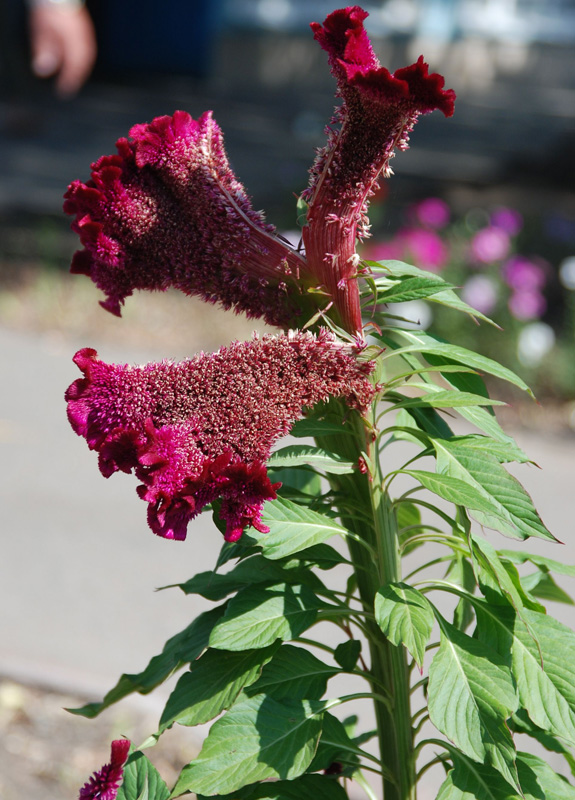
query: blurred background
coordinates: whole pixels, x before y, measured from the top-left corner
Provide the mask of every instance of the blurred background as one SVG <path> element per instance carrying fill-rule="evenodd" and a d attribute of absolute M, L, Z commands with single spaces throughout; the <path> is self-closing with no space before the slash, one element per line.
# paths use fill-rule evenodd
<path fill-rule="evenodd" d="M 210 108 L 223 130 L 231 165 L 258 207 L 283 234 L 297 237 L 295 203 L 334 107 L 334 80 L 308 26 L 334 10 L 333 0 L 94 0 L 84 6 L 73 0 L 0 0 L 0 326 L 2 373 L 0 414 L 1 490 L 7 541 L 1 576 L 0 724 L 7 751 L 0 750 L 0 796 L 73 798 L 88 774 L 107 758 L 108 736 L 134 730 L 134 717 L 112 717 L 100 727 L 62 714 L 61 706 L 109 688 L 122 670 L 136 671 L 201 608 L 150 588 L 190 577 L 195 570 L 212 567 L 220 540 L 187 558 L 146 531 L 143 510 L 130 480 L 102 481 L 92 457 L 66 426 L 61 396 L 77 374 L 69 358 L 79 346 L 97 346 L 106 360 L 134 361 L 184 356 L 248 336 L 255 324 L 175 294 L 130 297 L 121 321 L 98 307 L 99 293 L 87 279 L 67 273 L 77 242 L 60 207 L 68 182 L 89 176 L 89 165 L 135 124 L 184 108 L 195 117 Z M 462 290 L 464 299 L 504 327 L 504 334 L 418 302 L 397 310 L 422 327 L 503 361 L 534 386 L 542 407 L 512 397 L 506 419 L 548 473 L 534 498 L 554 519 L 542 515 L 559 539 L 567 538 L 568 497 L 575 473 L 572 456 L 575 419 L 575 0 L 389 0 L 362 4 L 370 14 L 366 24 L 382 63 L 392 70 L 412 62 L 421 54 L 458 94 L 455 116 L 447 121 L 438 113 L 421 119 L 412 136 L 411 149 L 394 159 L 395 176 L 384 184 L 371 204 L 372 236 L 363 247 L 365 258 L 400 258 L 439 273 Z"/>

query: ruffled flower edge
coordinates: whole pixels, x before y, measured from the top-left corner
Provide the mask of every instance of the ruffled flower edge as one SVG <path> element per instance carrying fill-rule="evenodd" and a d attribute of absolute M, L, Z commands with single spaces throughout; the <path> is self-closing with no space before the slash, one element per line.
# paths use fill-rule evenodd
<path fill-rule="evenodd" d="M 188 523 L 208 505 L 221 498 L 220 516 L 226 523 L 225 540 L 236 541 L 247 526 L 267 533 L 261 517 L 264 502 L 275 498 L 280 484 L 270 482 L 265 463 L 274 442 L 289 431 L 294 421 L 303 415 L 303 409 L 331 396 L 345 396 L 349 406 L 363 413 L 376 392 L 369 377 L 373 365 L 357 362 L 351 347 L 339 343 L 325 330 L 316 336 L 308 333 L 258 339 L 224 348 L 219 353 L 174 365 L 166 362 L 138 367 L 109 365 L 99 360 L 96 351 L 88 347 L 78 352 L 73 360 L 85 375 L 72 383 L 66 393 L 69 420 L 75 432 L 86 439 L 90 449 L 98 451 L 100 472 L 107 478 L 116 472 L 134 473 L 141 482 L 137 494 L 148 503 L 148 523 L 156 535 L 177 540 L 185 540 Z M 202 372 L 198 381 L 189 378 L 191 368 L 195 365 L 217 371 L 224 383 L 241 405 L 251 401 L 255 416 L 248 426 L 229 419 L 230 436 L 213 436 L 214 419 L 221 420 L 219 394 L 215 400 L 207 386 L 208 372 Z M 152 418 L 154 404 L 168 397 L 181 416 L 176 419 Z M 262 370 L 269 385 L 261 383 L 254 398 L 246 394 L 253 381 L 260 382 L 255 372 Z M 195 410 L 183 411 L 182 407 L 192 386 L 196 387 Z M 144 410 L 143 416 L 129 414 L 138 403 Z M 140 379 L 151 374 L 151 388 L 146 389 Z M 197 401 L 204 407 L 204 419 L 198 411 Z M 291 354 L 292 360 L 286 365 L 285 354 Z M 182 371 L 188 370 L 186 380 L 182 381 Z M 274 366 L 283 377 L 273 375 Z"/>
<path fill-rule="evenodd" d="M 89 181 L 72 181 L 65 195 L 64 212 L 75 217 L 72 227 L 85 247 L 74 255 L 70 272 L 88 276 L 108 296 L 100 305 L 119 317 L 123 303 L 136 290 L 166 290 L 169 286 L 254 317 L 263 317 L 270 325 L 287 326 L 299 316 L 302 299 L 297 280 L 306 270 L 305 259 L 276 235 L 275 227 L 267 223 L 262 212 L 253 210 L 249 197 L 229 165 L 220 129 L 209 110 L 195 120 L 185 111 L 177 111 L 171 116 L 158 117 L 148 123 L 132 126 L 129 139 L 121 137 L 116 144 L 118 154 L 100 157 L 93 165 Z"/>

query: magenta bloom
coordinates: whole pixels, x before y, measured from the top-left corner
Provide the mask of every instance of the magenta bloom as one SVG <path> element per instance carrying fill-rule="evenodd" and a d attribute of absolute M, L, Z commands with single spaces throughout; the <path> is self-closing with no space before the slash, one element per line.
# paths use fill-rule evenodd
<path fill-rule="evenodd" d="M 71 227 L 78 233 L 85 249 L 74 254 L 71 271 L 87 275 L 108 295 L 102 306 L 118 316 L 123 302 L 137 289 L 162 290 L 172 287 L 265 320 L 272 325 L 287 326 L 299 315 L 298 279 L 303 279 L 306 268 L 305 259 L 275 235 L 273 227 L 264 222 L 262 213 L 254 211 L 244 189 L 231 171 L 223 145 L 222 133 L 208 111 L 196 121 L 181 110 L 171 116 L 158 117 L 149 124 L 135 125 L 130 132 L 131 140 L 120 138 L 117 143 L 117 155 L 101 157 L 92 167 L 92 179 L 86 183 L 74 181 L 66 191 L 64 210 L 77 218 Z"/>
<path fill-rule="evenodd" d="M 338 342 L 331 334 L 323 330 L 317 335 L 300 332 L 233 344 L 211 355 L 202 354 L 180 363 L 161 362 L 139 366 L 113 365 L 100 361 L 94 349 L 81 349 L 73 359 L 85 375 L 70 386 L 66 394 L 69 420 L 75 432 L 86 438 L 89 448 L 98 451 L 100 471 L 107 477 L 117 471 L 134 472 L 141 482 L 137 492 L 148 504 L 148 522 L 154 533 L 167 538 L 184 539 L 188 522 L 217 497 L 222 499 L 220 515 L 227 525 L 226 540 L 236 541 L 248 524 L 266 532 L 261 522 L 262 503 L 275 497 L 278 484 L 271 484 L 264 465 L 276 441 L 288 433 L 294 421 L 301 417 L 304 409 L 332 396 L 345 397 L 350 407 L 363 411 L 375 393 L 368 376 L 372 365 L 358 363 L 351 348 Z"/>
<path fill-rule="evenodd" d="M 507 256 L 511 247 L 509 236 L 504 230 L 494 227 L 486 227 L 476 233 L 471 242 L 471 251 L 473 258 L 477 261 L 484 263 L 490 263 L 501 260 Z"/>
<path fill-rule="evenodd" d="M 111 745 L 111 757 L 110 762 L 94 773 L 87 783 L 80 789 L 79 800 L 115 800 L 123 777 L 124 766 L 128 757 L 130 745 L 130 741 L 126 739 L 114 740 Z"/>
<path fill-rule="evenodd" d="M 414 214 L 419 223 L 429 228 L 438 229 L 444 228 L 449 222 L 450 218 L 450 209 L 447 203 L 439 198 L 433 197 L 422 200 L 413 207 Z"/>
<path fill-rule="evenodd" d="M 377 186 L 378 177 L 390 175 L 389 164 L 395 148 L 406 149 L 409 134 L 419 115 L 439 109 L 448 117 L 453 113 L 455 95 L 452 90 L 443 91 L 444 79 L 436 73 L 430 74 L 422 56 L 416 63 L 392 73 L 379 64 L 363 25 L 367 13 L 357 5 L 330 13 L 323 24 L 315 23 L 311 26 L 316 40 L 328 54 L 330 67 L 338 85 L 338 92 L 344 101 L 334 119 L 341 127 L 330 130 L 327 145 L 320 150 L 311 171 L 310 184 L 304 195 L 309 207 L 303 234 L 309 268 L 333 299 L 345 328 L 353 332 L 361 330 L 356 276 L 357 272 L 356 239 L 367 234 L 367 202 Z"/>
<path fill-rule="evenodd" d="M 520 290 L 513 293 L 509 299 L 508 304 L 509 310 L 515 318 L 522 321 L 526 321 L 539 318 L 546 312 L 547 304 L 545 297 L 539 291 L 533 290 Z"/>
<path fill-rule="evenodd" d="M 542 266 L 524 257 L 518 255 L 510 258 L 502 267 L 502 274 L 505 281 L 511 288 L 521 292 L 530 291 L 539 291 L 545 286 L 546 280 L 545 270 Z"/>
<path fill-rule="evenodd" d="M 449 256 L 448 248 L 438 234 L 435 231 L 415 228 L 413 229 L 405 229 L 398 234 L 398 238 L 403 244 L 409 255 L 415 262 L 419 266 L 434 272 L 439 272 L 445 265 Z"/>

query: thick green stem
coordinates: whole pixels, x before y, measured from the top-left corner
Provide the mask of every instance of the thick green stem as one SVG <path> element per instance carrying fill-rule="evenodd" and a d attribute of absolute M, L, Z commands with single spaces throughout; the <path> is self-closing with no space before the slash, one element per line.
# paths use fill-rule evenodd
<path fill-rule="evenodd" d="M 393 775 L 395 780 L 383 777 L 383 800 L 416 800 L 416 774 L 411 719 L 409 673 L 405 650 L 390 643 L 373 620 L 366 619 L 365 625 L 369 640 L 374 693 L 380 691 L 383 686 L 391 700 L 391 709 L 382 703 L 374 702 L 381 758 L 385 775 Z M 356 472 L 350 475 L 333 476 L 332 487 L 343 497 L 352 497 L 367 509 L 371 509 L 372 526 L 346 512 L 344 500 L 340 507 L 342 523 L 351 531 L 370 545 L 377 554 L 377 563 L 371 556 L 370 551 L 359 542 L 349 539 L 349 546 L 361 598 L 367 608 L 373 608 L 376 593 L 385 583 L 401 580 L 401 567 L 396 519 L 391 501 L 383 485 L 379 464 L 374 462 L 369 473 Z M 366 433 L 361 420 L 348 420 L 348 425 L 354 429 L 354 435 L 331 436 L 320 443 L 323 447 L 340 453 L 350 460 L 357 461 L 362 451 L 366 451 Z"/>

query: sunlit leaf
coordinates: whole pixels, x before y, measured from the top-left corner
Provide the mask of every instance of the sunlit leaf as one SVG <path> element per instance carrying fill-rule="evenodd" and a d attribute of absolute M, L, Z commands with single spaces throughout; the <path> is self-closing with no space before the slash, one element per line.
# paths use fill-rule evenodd
<path fill-rule="evenodd" d="M 181 725 L 192 726 L 206 723 L 231 706 L 241 691 L 258 679 L 265 664 L 269 662 L 280 643 L 278 643 L 261 649 L 230 652 L 209 649 L 201 658 L 192 665 L 192 670 L 183 674 L 169 697 L 160 721 L 160 731 L 164 731 L 176 722 Z"/>
<path fill-rule="evenodd" d="M 377 623 L 387 638 L 396 646 L 404 645 L 421 669 L 425 651 L 435 620 L 432 608 L 426 597 L 413 587 L 405 583 L 389 583 L 378 590 L 375 599 L 375 615 Z"/>
<path fill-rule="evenodd" d="M 243 589 L 229 601 L 225 616 L 216 623 L 210 635 L 209 646 L 217 649 L 238 651 L 265 647 L 275 642 L 278 638 L 283 640 L 295 638 L 315 622 L 318 610 L 323 605 L 308 587 L 281 583 L 269 585 L 259 585 Z"/>
<path fill-rule="evenodd" d="M 431 664 L 429 672 L 428 699 L 430 718 L 434 725 L 465 754 L 476 761 L 489 764 L 514 786 L 519 789 L 515 762 L 515 749 L 511 735 L 505 721 L 518 708 L 518 697 L 510 671 L 503 658 L 486 644 L 468 636 L 442 620 L 441 625 L 441 645 Z"/>
<path fill-rule="evenodd" d="M 245 785 L 270 778 L 293 779 L 303 774 L 313 759 L 322 729 L 323 704 L 304 700 L 279 702 L 265 695 L 258 695 L 248 698 L 242 698 L 222 717 L 213 724 L 198 757 L 183 769 L 172 793 L 174 797 L 189 791 L 207 795 L 224 794 L 240 789 Z"/>

